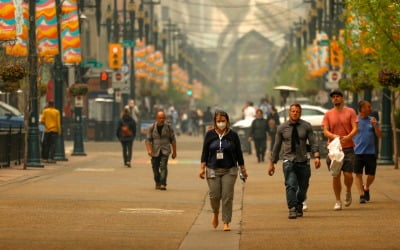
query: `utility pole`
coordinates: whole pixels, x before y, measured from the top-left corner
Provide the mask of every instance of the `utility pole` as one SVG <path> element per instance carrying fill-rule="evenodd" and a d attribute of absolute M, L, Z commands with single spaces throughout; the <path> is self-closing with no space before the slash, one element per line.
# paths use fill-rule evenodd
<path fill-rule="evenodd" d="M 35 16 L 36 12 L 36 1 L 29 1 L 29 43 L 28 48 L 29 58 L 28 56 L 29 64 L 30 104 L 30 113 L 28 123 L 28 135 L 27 160 L 24 166 L 35 167 L 44 167 L 40 162 L 39 138 L 38 119 L 38 104 L 37 81 L 37 77 L 38 73 L 37 68 L 37 64 L 36 37 L 36 20 Z"/>

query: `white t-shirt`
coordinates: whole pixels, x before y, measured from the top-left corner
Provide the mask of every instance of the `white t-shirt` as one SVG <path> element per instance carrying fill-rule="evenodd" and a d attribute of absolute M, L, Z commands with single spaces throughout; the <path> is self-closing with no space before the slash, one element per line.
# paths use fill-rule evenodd
<path fill-rule="evenodd" d="M 255 107 L 252 106 L 248 106 L 248 107 L 244 109 L 243 113 L 244 115 L 244 119 L 255 119 L 256 114 L 256 110 Z"/>

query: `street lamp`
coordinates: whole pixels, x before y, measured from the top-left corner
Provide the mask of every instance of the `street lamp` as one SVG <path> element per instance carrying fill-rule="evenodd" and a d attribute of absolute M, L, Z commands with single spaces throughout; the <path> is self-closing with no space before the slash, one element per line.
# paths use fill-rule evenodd
<path fill-rule="evenodd" d="M 55 83 L 54 92 L 55 90 L 54 97 L 55 107 L 59 112 L 60 114 L 61 132 L 58 138 L 55 151 L 54 158 L 57 161 L 65 161 L 69 160 L 65 156 L 65 152 L 63 132 L 63 100 L 64 92 L 63 94 L 64 87 L 64 83 L 62 75 L 63 75 L 62 53 L 61 38 L 61 14 L 62 4 L 59 0 L 55 0 L 56 9 L 57 25 L 58 50 L 58 54 L 55 56 L 54 71 L 54 77 Z"/>
<path fill-rule="evenodd" d="M 392 136 L 391 117 L 390 119 L 391 113 L 391 91 L 385 86 L 382 91 L 382 125 L 381 123 L 382 132 L 381 153 L 378 162 L 379 165 L 394 165 L 393 158 L 393 141 Z"/>
<path fill-rule="evenodd" d="M 128 6 L 128 10 L 130 18 L 130 25 L 131 23 L 130 30 L 130 37 L 133 41 L 131 49 L 131 53 L 130 72 L 130 98 L 132 99 L 136 99 L 136 87 L 135 66 L 135 60 L 134 56 L 135 50 L 135 31 L 136 11 L 136 5 L 134 1 L 135 0 L 130 0 L 130 2 Z"/>
<path fill-rule="evenodd" d="M 24 166 L 37 167 L 44 167 L 40 162 L 40 160 L 38 118 L 38 104 L 37 81 L 37 77 L 38 73 L 37 68 L 37 62 L 38 60 L 36 48 L 36 21 L 35 17 L 36 11 L 36 1 L 29 1 L 29 59 L 29 73 L 30 95 L 30 102 L 31 112 L 29 117 L 28 126 L 28 139 L 27 156 L 27 160 Z"/>

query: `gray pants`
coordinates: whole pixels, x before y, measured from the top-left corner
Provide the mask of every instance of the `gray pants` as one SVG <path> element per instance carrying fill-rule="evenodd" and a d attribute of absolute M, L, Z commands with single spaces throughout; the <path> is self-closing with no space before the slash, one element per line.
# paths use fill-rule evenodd
<path fill-rule="evenodd" d="M 218 213 L 219 211 L 221 200 L 222 202 L 222 218 L 223 222 L 227 223 L 231 222 L 233 202 L 234 190 L 235 181 L 236 181 L 238 173 L 238 168 L 236 167 L 229 168 L 231 169 L 218 168 L 214 170 L 207 167 L 207 181 L 209 188 L 209 194 L 211 206 L 213 213 Z"/>

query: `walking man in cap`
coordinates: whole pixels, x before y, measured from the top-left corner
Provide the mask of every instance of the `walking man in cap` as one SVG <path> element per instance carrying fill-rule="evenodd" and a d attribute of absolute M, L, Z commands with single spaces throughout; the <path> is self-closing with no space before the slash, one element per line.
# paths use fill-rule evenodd
<path fill-rule="evenodd" d="M 339 136 L 344 155 L 343 163 L 341 171 L 343 172 L 344 182 L 346 189 L 345 205 L 346 207 L 351 205 L 352 201 L 351 189 L 353 181 L 353 173 L 355 162 L 354 143 L 352 139 L 357 133 L 358 129 L 358 120 L 355 111 L 351 108 L 345 106 L 344 103 L 343 93 L 339 90 L 335 90 L 330 93 L 331 100 L 334 106 L 334 107 L 325 113 L 322 123 L 324 135 L 328 138 L 328 143 Z M 334 210 L 342 210 L 341 193 L 341 172 L 335 177 L 333 177 L 333 188 L 336 200 L 334 207 Z M 327 163 L 330 167 L 330 159 L 327 157 Z"/>

